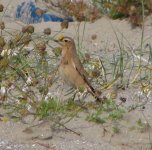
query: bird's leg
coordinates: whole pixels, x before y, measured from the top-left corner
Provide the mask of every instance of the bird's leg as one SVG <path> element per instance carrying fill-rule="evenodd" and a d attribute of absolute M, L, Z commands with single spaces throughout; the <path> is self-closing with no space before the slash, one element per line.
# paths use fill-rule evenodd
<path fill-rule="evenodd" d="M 62 79 L 61 86 L 61 92 L 60 97 L 62 102 L 64 100 L 63 97 L 64 93 L 63 95 L 64 91 L 64 81 Z"/>
<path fill-rule="evenodd" d="M 82 98 L 85 99 L 87 97 L 88 93 L 87 88 L 82 94 Z"/>
<path fill-rule="evenodd" d="M 78 101 L 80 102 L 86 98 L 88 92 L 87 91 L 86 89 L 82 94 L 80 91 L 77 92 L 78 96 Z"/>
<path fill-rule="evenodd" d="M 80 102 L 79 96 L 80 98 L 79 93 L 80 93 L 78 89 L 74 90 L 72 87 L 72 91 L 70 88 L 70 92 L 68 92 L 65 96 L 69 95 L 69 94 L 73 93 L 72 98 L 71 96 L 71 100 L 75 101 L 76 96 L 78 95 L 78 99 Z"/>
<path fill-rule="evenodd" d="M 65 96 L 72 94 L 74 91 L 74 93 L 71 98 L 71 100 L 73 100 L 74 102 L 75 96 L 76 94 L 74 89 L 72 88 L 70 88 L 67 92 L 66 90 L 67 94 Z"/>
<path fill-rule="evenodd" d="M 85 99 L 88 93 L 86 89 L 86 91 L 82 93 L 77 89 L 75 93 L 75 96 L 77 93 L 78 97 L 78 100 L 75 102 L 79 107 L 88 112 L 88 108 L 85 106 L 85 102 L 83 101 L 84 97 Z"/>
<path fill-rule="evenodd" d="M 76 96 L 78 92 L 79 91 L 75 90 L 73 96 L 73 101 L 74 101 Z"/>
<path fill-rule="evenodd" d="M 72 88 L 67 91 L 68 92 L 65 96 L 72 94 L 71 99 L 73 101 L 75 101 L 76 96 L 79 92 L 78 89 L 75 90 Z"/>

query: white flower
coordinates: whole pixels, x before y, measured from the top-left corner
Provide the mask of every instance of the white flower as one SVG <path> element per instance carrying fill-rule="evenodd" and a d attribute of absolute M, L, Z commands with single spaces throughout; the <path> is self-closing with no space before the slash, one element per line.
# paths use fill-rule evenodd
<path fill-rule="evenodd" d="M 8 90 L 8 94 L 11 90 L 15 89 L 15 87 L 16 86 L 12 85 L 8 88 L 7 92 Z"/>
<path fill-rule="evenodd" d="M 24 48 L 28 51 L 30 51 L 34 50 L 34 47 L 25 46 Z"/>
<path fill-rule="evenodd" d="M 22 89 L 23 92 L 28 92 L 29 89 L 28 86 L 24 85 Z"/>
<path fill-rule="evenodd" d="M 45 101 L 49 101 L 47 100 L 52 97 L 52 93 L 48 92 L 44 99 Z"/>
<path fill-rule="evenodd" d="M 6 49 L 1 52 L 1 56 L 3 57 L 7 55 L 8 57 L 11 53 L 11 49 Z"/>
<path fill-rule="evenodd" d="M 139 97 L 143 95 L 143 92 L 141 91 L 139 91 L 135 94 Z"/>
<path fill-rule="evenodd" d="M 26 81 L 27 86 L 28 85 L 31 85 L 32 83 L 32 78 L 33 77 L 29 76 Z"/>
<path fill-rule="evenodd" d="M 19 54 L 17 52 L 13 52 L 12 55 L 13 56 L 17 56 Z"/>
<path fill-rule="evenodd" d="M 93 46 L 97 47 L 98 45 L 98 43 L 93 43 Z"/>
<path fill-rule="evenodd" d="M 20 104 L 20 100 L 18 99 L 15 100 L 17 104 Z"/>
<path fill-rule="evenodd" d="M 6 94 L 6 89 L 3 85 L 0 90 L 0 95 L 3 96 Z"/>
<path fill-rule="evenodd" d="M 29 104 L 26 105 L 28 111 L 30 111 L 32 108 L 33 107 Z"/>
<path fill-rule="evenodd" d="M 48 101 L 49 96 L 48 98 L 47 94 L 44 99 L 44 101 Z"/>
<path fill-rule="evenodd" d="M 47 96 L 51 97 L 52 95 L 52 93 L 50 92 L 48 92 Z"/>

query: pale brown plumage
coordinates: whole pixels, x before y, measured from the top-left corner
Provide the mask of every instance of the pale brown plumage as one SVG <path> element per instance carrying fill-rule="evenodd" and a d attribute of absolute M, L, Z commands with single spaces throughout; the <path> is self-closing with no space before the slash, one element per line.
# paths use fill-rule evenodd
<path fill-rule="evenodd" d="M 75 88 L 80 88 L 82 87 L 88 90 L 88 92 L 89 92 L 98 99 L 97 97 L 94 89 L 89 82 L 86 76 L 86 71 L 85 71 L 83 66 L 77 54 L 75 44 L 73 39 L 69 37 L 63 37 L 60 41 L 60 42 L 62 45 L 62 56 L 61 61 L 59 67 L 59 72 L 62 77 L 65 81 L 69 83 Z"/>

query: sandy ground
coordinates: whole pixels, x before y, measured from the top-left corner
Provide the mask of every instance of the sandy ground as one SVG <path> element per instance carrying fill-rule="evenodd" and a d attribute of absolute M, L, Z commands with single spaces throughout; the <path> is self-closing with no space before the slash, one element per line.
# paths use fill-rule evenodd
<path fill-rule="evenodd" d="M 27 127 L 39 122 L 40 121 L 36 121 L 29 124 L 25 124 L 21 122 L 17 122 L 9 121 L 5 123 L 0 121 L 0 150 L 63 150 L 129 150 L 150 149 L 149 143 L 152 142 L 151 135 L 152 132 L 151 127 L 147 132 L 141 133 L 138 131 L 134 131 L 128 130 L 130 126 L 134 124 L 140 118 L 146 119 L 144 118 L 144 114 L 150 125 L 152 125 L 152 115 L 151 111 L 152 105 L 152 100 L 146 105 L 146 109 L 142 110 L 138 109 L 125 115 L 124 119 L 120 122 L 121 133 L 111 136 L 112 134 L 108 132 L 104 136 L 104 127 L 101 125 L 99 125 L 85 121 L 85 117 L 84 114 L 80 114 L 78 118 L 75 118 L 71 121 L 66 126 L 82 135 L 77 135 L 73 133 L 63 130 L 52 131 L 48 122 L 39 127 L 35 127 L 33 132 L 29 135 L 27 132 L 23 132 Z M 80 38 L 83 38 L 82 43 L 84 51 L 89 53 L 95 56 L 101 56 L 106 54 L 105 49 L 106 49 L 108 54 L 118 50 L 118 42 L 115 34 L 116 32 L 120 40 L 124 45 L 128 47 L 129 45 L 135 49 L 139 47 L 141 42 L 141 38 L 142 32 L 141 28 L 132 29 L 130 25 L 127 20 L 111 20 L 105 17 L 104 17 L 93 23 L 82 23 L 80 27 Z M 35 29 L 37 33 L 43 32 L 43 28 L 50 27 L 52 30 L 52 34 L 56 34 L 60 29 L 60 23 L 52 22 L 44 23 L 35 24 Z M 145 42 L 145 46 L 147 43 L 152 44 L 152 18 L 151 16 L 146 19 L 144 36 Z M 21 29 L 24 24 L 20 22 L 9 18 L 9 11 L 8 14 L 4 20 L 7 21 L 6 28 L 15 29 Z M 62 33 L 69 36 L 74 38 L 77 42 L 77 22 L 72 22 L 67 30 L 64 30 Z M 133 99 L 133 95 L 136 95 L 134 89 L 127 89 L 127 91 L 123 91 L 120 95 L 127 97 L 128 101 L 127 104 L 134 103 Z M 13 10 L 19 1 L 20 0 L 11 0 L 13 1 L 8 7 Z M 39 139 L 36 137 L 42 136 L 42 137 L 47 135 L 51 138 L 47 140 Z M 93 40 L 90 37 L 95 34 L 97 35 L 97 39 Z M 0 2 L 6 5 L 8 1 L 2 0 Z M 84 38 L 83 36 L 83 28 L 85 25 Z M 3 113 L 0 109 L 0 114 L 4 114 Z"/>

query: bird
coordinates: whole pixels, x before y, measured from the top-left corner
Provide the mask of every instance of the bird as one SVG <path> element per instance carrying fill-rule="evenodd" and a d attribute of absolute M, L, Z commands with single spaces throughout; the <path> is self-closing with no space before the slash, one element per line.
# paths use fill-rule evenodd
<path fill-rule="evenodd" d="M 62 46 L 61 59 L 58 70 L 60 75 L 66 83 L 70 84 L 73 87 L 77 89 L 78 89 L 82 88 L 87 90 L 87 91 L 93 95 L 97 101 L 100 101 L 100 99 L 96 92 L 96 91 L 92 86 L 89 81 L 87 77 L 87 73 L 84 68 L 77 54 L 76 50 L 76 46 L 74 41 L 71 37 L 65 36 L 64 38 L 64 36 L 57 40 L 57 42 Z"/>

